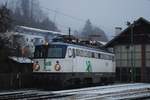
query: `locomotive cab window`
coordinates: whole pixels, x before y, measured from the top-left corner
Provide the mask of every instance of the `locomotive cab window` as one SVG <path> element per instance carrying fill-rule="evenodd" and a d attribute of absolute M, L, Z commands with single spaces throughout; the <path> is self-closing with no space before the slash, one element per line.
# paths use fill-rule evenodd
<path fill-rule="evenodd" d="M 47 57 L 47 48 L 46 50 L 45 46 L 36 46 L 35 48 L 34 57 L 37 58 L 43 58 Z"/>
<path fill-rule="evenodd" d="M 66 52 L 67 48 L 66 50 L 67 47 L 62 45 L 51 45 L 53 46 L 49 46 L 48 51 L 48 58 L 65 58 Z"/>
<path fill-rule="evenodd" d="M 35 51 L 34 57 L 37 58 L 65 58 L 66 52 L 66 47 L 65 46 L 55 45 L 51 45 L 49 46 L 45 47 L 47 46 L 36 46 Z"/>
<path fill-rule="evenodd" d="M 63 56 L 63 49 L 61 48 L 56 47 L 54 48 L 49 48 L 48 51 L 48 58 L 62 58 Z"/>

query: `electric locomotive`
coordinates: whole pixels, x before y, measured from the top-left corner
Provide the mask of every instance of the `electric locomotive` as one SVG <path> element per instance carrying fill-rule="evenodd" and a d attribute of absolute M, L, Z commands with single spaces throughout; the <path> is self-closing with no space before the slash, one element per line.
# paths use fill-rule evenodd
<path fill-rule="evenodd" d="M 55 88 L 55 86 L 60 87 L 65 87 L 73 85 L 80 85 L 93 84 L 110 83 L 114 81 L 115 77 L 115 69 L 114 54 L 111 53 L 105 50 L 93 48 L 91 47 L 83 46 L 75 44 L 66 43 L 58 42 L 53 42 L 53 43 L 45 45 L 39 45 L 35 47 L 33 70 L 33 76 L 35 84 L 39 87 L 51 88 Z"/>

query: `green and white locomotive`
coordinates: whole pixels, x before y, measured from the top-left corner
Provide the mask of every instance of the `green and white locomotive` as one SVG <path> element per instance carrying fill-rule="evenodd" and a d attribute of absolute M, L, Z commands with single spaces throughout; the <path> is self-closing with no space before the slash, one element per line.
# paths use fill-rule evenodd
<path fill-rule="evenodd" d="M 94 84 L 109 83 L 114 81 L 115 73 L 115 69 L 114 54 L 111 53 L 105 50 L 98 49 L 85 46 L 78 45 L 76 44 L 72 44 L 59 42 L 55 42 L 47 45 L 40 45 L 36 46 L 35 51 L 34 57 L 33 72 L 33 77 L 38 85 L 39 86 L 46 87 L 52 87 L 56 85 L 61 87 L 65 87 L 69 85 Z"/>

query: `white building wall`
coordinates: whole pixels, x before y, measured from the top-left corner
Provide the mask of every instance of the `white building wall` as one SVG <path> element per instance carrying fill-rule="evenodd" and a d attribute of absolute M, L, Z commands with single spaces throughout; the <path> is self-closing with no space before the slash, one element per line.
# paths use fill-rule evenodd
<path fill-rule="evenodd" d="M 62 33 L 52 31 L 44 30 L 33 28 L 22 26 L 17 26 L 13 35 L 14 36 L 20 36 L 23 38 L 18 40 L 23 43 L 20 43 L 23 45 L 20 47 L 24 48 L 28 48 L 28 49 L 30 52 L 30 56 L 33 56 L 34 51 L 35 47 L 35 45 L 46 44 L 44 43 L 49 42 L 53 40 L 50 40 L 57 36 L 61 34 Z"/>

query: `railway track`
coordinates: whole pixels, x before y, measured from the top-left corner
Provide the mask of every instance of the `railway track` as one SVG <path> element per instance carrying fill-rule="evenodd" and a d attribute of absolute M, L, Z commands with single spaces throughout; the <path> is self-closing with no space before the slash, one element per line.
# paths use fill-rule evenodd
<path fill-rule="evenodd" d="M 124 91 L 112 93 L 106 93 L 102 94 L 90 95 L 91 96 L 87 95 L 87 96 L 88 97 L 84 96 L 81 97 L 77 96 L 75 97 L 79 97 L 75 99 L 82 100 L 126 100 L 133 99 L 137 100 L 137 99 L 141 100 L 142 98 L 146 98 L 150 97 L 150 92 L 149 94 L 150 90 L 144 89 L 136 89 L 138 90 Z"/>
<path fill-rule="evenodd" d="M 19 91 L 11 92 L 0 93 L 0 100 L 24 100 L 22 99 L 27 100 L 33 100 L 44 99 L 57 98 L 69 96 L 70 95 L 54 94 L 50 92 L 52 91 L 48 91 L 34 90 L 27 90 L 23 91 Z"/>
<path fill-rule="evenodd" d="M 59 91 L 51 91 L 33 90 L 24 90 L 20 91 L 4 92 L 0 92 L 0 100 L 36 100 L 43 99 L 61 100 L 81 100 L 118 100 L 131 99 L 135 100 L 139 99 L 139 100 L 147 98 L 150 98 L 150 84 L 138 83 L 134 84 L 126 84 L 116 85 L 104 86 L 92 87 L 80 89 L 65 90 Z"/>
<path fill-rule="evenodd" d="M 73 90 L 59 91 L 54 92 L 56 93 L 71 94 L 73 95 L 69 98 L 74 98 L 76 100 L 116 100 L 133 99 L 137 100 L 138 99 L 140 100 L 145 98 L 149 98 L 150 96 L 150 84 L 146 84 L 139 83 L 135 84 L 124 84 L 120 85 L 104 86 L 96 87 L 92 88 L 78 89 Z"/>

